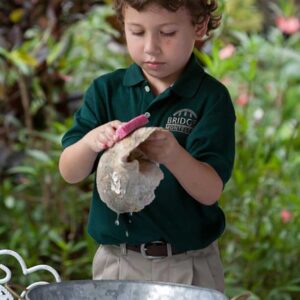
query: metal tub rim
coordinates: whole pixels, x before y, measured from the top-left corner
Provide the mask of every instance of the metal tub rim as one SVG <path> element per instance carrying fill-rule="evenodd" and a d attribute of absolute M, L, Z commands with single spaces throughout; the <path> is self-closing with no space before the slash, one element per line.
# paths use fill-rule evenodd
<path fill-rule="evenodd" d="M 52 299 L 69 299 L 76 300 L 87 299 L 87 293 L 84 294 L 84 289 L 93 288 L 94 296 L 92 294 L 90 299 L 101 299 L 106 300 L 115 299 L 119 300 L 123 299 L 130 300 L 157 300 L 167 299 L 182 300 L 186 299 L 221 300 L 229 300 L 226 296 L 220 292 L 209 288 L 204 288 L 183 284 L 153 281 L 133 280 L 76 280 L 72 281 L 65 281 L 38 286 L 35 287 L 26 294 L 26 300 L 32 300 L 39 299 L 37 300 L 51 299 L 50 295 L 50 294 L 43 299 L 40 294 L 47 295 L 47 293 L 59 293 L 67 290 L 72 293 L 71 287 L 75 293 L 74 288 L 83 293 L 76 299 L 72 294 L 71 298 L 67 297 L 53 298 Z M 164 295 L 164 298 L 161 298 L 161 291 L 174 293 L 177 291 L 181 296 L 177 294 L 173 296 Z M 200 294 L 208 296 L 199 298 Z M 97 290 L 97 294 L 95 297 L 95 290 Z M 124 293 L 119 295 L 118 292 Z M 110 289 L 105 290 L 107 287 Z M 193 295 L 190 298 L 189 295 Z"/>

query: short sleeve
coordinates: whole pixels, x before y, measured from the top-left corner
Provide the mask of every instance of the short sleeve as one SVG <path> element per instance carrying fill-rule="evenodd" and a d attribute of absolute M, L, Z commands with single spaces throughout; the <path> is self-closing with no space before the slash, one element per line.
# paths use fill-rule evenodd
<path fill-rule="evenodd" d="M 200 161 L 207 163 L 214 168 L 222 180 L 224 185 L 230 179 L 234 163 L 235 151 L 235 121 L 236 119 L 234 110 L 229 93 L 225 87 L 219 95 L 220 96 L 214 96 L 214 100 L 209 100 L 210 104 L 206 106 L 198 122 L 187 139 L 186 149 L 191 155 Z"/>
<path fill-rule="evenodd" d="M 107 122 L 107 116 L 104 104 L 99 93 L 95 82 L 93 82 L 84 95 L 84 99 L 82 104 L 80 108 L 75 112 L 74 117 L 74 121 L 72 126 L 64 135 L 62 139 L 62 143 L 63 149 L 75 143 L 80 140 L 83 136 L 93 129 Z"/>
<path fill-rule="evenodd" d="M 84 96 L 84 101 L 80 108 L 75 112 L 74 117 L 74 121 L 72 126 L 64 135 L 62 139 L 62 143 L 63 149 L 75 143 L 85 136 L 88 132 L 97 127 L 103 124 L 108 122 L 106 113 L 105 106 L 98 90 L 95 82 L 93 82 L 86 92 Z M 98 154 L 91 172 L 92 174 L 96 169 L 100 158 L 103 152 Z"/>

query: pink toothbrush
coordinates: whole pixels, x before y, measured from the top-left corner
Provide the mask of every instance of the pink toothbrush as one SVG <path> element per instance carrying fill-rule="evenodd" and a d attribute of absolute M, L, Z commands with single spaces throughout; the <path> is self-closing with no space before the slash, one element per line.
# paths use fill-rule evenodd
<path fill-rule="evenodd" d="M 148 117 L 149 119 L 149 114 L 147 113 L 148 114 L 143 114 L 136 117 L 132 119 L 118 128 L 116 131 L 116 135 L 118 139 L 119 140 L 120 140 L 124 138 L 130 134 L 130 133 L 139 128 L 143 126 L 149 122 Z"/>

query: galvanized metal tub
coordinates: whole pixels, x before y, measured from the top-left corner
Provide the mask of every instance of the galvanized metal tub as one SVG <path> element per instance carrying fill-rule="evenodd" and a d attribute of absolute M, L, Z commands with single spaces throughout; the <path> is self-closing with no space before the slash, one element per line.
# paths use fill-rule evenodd
<path fill-rule="evenodd" d="M 84 280 L 80 281 L 68 281 L 44 285 L 35 287 L 27 293 L 26 298 L 28 300 L 52 300 L 56 299 L 63 300 L 138 300 L 222 300 L 228 300 L 225 296 L 219 292 L 214 290 L 203 288 L 195 287 L 187 285 L 157 282 L 134 281 L 110 280 Z"/>

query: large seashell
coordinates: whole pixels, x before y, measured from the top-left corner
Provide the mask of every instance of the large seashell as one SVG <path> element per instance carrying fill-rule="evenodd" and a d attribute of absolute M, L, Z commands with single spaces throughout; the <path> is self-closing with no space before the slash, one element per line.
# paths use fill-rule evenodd
<path fill-rule="evenodd" d="M 134 132 L 122 140 L 118 142 L 104 153 L 100 159 L 97 170 L 97 175 L 96 179 L 97 187 L 100 197 L 107 205 L 111 209 L 117 213 L 134 212 L 140 211 L 154 200 L 155 196 L 154 191 L 164 177 L 163 173 L 156 162 L 149 160 L 143 152 L 137 147 L 143 142 L 154 132 L 161 129 L 157 127 L 144 127 L 134 131 Z"/>

